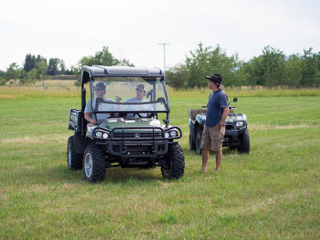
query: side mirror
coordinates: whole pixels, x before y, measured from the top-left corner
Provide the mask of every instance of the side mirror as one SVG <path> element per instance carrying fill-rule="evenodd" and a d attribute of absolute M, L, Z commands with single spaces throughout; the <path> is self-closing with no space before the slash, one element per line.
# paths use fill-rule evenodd
<path fill-rule="evenodd" d="M 237 102 L 238 100 L 239 99 L 235 98 L 234 97 L 233 102 Z"/>

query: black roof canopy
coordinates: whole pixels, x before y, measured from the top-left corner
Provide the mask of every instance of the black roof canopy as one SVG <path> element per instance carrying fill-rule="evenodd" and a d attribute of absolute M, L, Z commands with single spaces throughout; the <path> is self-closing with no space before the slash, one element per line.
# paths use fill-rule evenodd
<path fill-rule="evenodd" d="M 131 77 L 154 78 L 164 78 L 165 76 L 163 72 L 160 68 L 135 67 L 123 66 L 106 66 L 94 65 L 92 66 L 83 66 L 82 68 L 81 79 L 81 84 L 82 86 L 90 80 L 88 79 L 93 79 L 96 77 Z"/>

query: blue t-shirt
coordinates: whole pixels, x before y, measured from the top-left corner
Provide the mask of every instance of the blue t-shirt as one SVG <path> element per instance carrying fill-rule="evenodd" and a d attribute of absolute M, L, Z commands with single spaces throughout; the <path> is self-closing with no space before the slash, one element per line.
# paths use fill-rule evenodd
<path fill-rule="evenodd" d="M 229 106 L 228 103 L 228 97 L 224 91 L 220 89 L 210 94 L 209 99 L 207 106 L 206 123 L 205 122 L 206 127 L 212 127 L 218 125 L 221 119 L 223 112 L 223 108 Z"/>

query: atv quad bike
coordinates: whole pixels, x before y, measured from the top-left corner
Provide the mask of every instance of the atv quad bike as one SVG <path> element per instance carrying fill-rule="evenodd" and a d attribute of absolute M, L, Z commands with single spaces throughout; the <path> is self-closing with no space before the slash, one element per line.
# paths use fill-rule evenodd
<path fill-rule="evenodd" d="M 231 106 L 230 105 L 231 102 L 229 102 L 229 112 L 228 116 L 225 122 L 226 128 L 225 135 L 223 141 L 223 147 L 227 147 L 230 149 L 237 149 L 239 153 L 249 153 L 250 149 L 250 141 L 249 134 L 247 128 L 247 115 L 240 113 L 234 113 L 235 107 Z M 189 121 L 189 130 L 190 128 L 189 137 L 189 150 L 196 150 L 197 154 L 202 154 L 201 146 L 203 129 L 205 124 L 206 118 L 207 107 L 203 105 L 202 109 L 188 109 Z M 232 102 L 237 102 L 239 100 L 235 97 Z"/>
<path fill-rule="evenodd" d="M 68 138 L 67 157 L 68 168 L 73 170 L 82 169 L 85 179 L 91 182 L 102 181 L 105 177 L 107 168 L 117 167 L 128 168 L 151 168 L 160 167 L 163 178 L 174 179 L 183 177 L 185 168 L 185 160 L 183 152 L 177 141 L 182 135 L 181 128 L 169 125 L 170 106 L 165 84 L 165 76 L 161 69 L 120 66 L 83 66 L 81 76 L 81 109 L 70 108 L 69 129 L 74 131 L 74 135 Z M 86 96 L 87 88 L 90 92 L 90 102 L 93 116 L 97 121 L 97 125 L 87 126 L 88 122 L 84 117 L 84 113 L 87 102 Z M 145 86 L 147 100 L 141 101 L 132 100 L 136 97 L 135 89 L 141 85 Z M 106 88 L 105 98 L 95 98 L 94 87 L 102 82 Z M 123 99 L 118 102 L 114 101 L 116 95 Z M 164 117 L 163 125 L 158 118 Z"/>

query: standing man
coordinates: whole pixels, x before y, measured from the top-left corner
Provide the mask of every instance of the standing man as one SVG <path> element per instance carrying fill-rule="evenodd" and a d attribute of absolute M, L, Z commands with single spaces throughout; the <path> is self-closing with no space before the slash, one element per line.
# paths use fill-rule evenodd
<path fill-rule="evenodd" d="M 202 165 L 201 172 L 207 172 L 207 164 L 209 157 L 209 148 L 216 152 L 216 167 L 215 171 L 218 172 L 219 171 L 222 158 L 222 143 L 225 132 L 225 121 L 227 117 L 229 112 L 228 97 L 224 91 L 219 87 L 223 79 L 221 75 L 215 73 L 212 77 L 205 76 L 208 80 L 208 86 L 212 91 L 209 97 L 209 100 L 207 106 L 206 122 L 203 131 L 201 148 L 202 150 Z"/>

